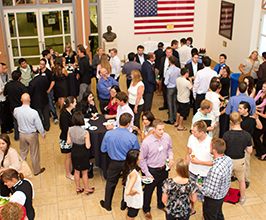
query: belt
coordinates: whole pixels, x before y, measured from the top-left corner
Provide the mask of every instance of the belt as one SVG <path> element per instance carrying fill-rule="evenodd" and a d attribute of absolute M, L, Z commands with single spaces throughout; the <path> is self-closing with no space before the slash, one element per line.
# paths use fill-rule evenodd
<path fill-rule="evenodd" d="M 162 170 L 166 168 L 166 165 L 165 165 L 161 167 L 152 168 L 154 169 L 158 169 Z"/>

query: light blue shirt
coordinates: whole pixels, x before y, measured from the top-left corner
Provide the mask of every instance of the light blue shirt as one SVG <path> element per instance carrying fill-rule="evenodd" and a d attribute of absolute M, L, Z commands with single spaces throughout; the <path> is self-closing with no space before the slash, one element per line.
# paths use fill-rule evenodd
<path fill-rule="evenodd" d="M 101 151 L 104 153 L 107 152 L 109 156 L 112 160 L 120 161 L 124 161 L 126 158 L 127 152 L 132 149 L 140 149 L 139 143 L 136 135 L 128 131 L 128 129 L 119 127 L 116 129 L 107 131 L 103 139 L 101 147 Z"/>
<path fill-rule="evenodd" d="M 176 86 L 176 79 L 179 77 L 181 77 L 181 73 L 179 72 L 181 72 L 180 68 L 179 68 L 174 65 L 170 65 L 172 66 L 169 66 L 167 70 L 165 75 L 165 79 L 164 83 L 167 87 L 168 88 L 175 88 Z"/>
<path fill-rule="evenodd" d="M 202 63 L 202 59 L 200 57 L 198 60 L 198 63 Z M 188 64 L 192 62 L 192 59 L 188 60 L 186 64 Z"/>
<path fill-rule="evenodd" d="M 107 80 L 102 77 L 101 77 L 97 85 L 97 89 L 99 93 L 99 97 L 103 99 L 109 99 L 110 93 L 110 88 L 114 85 L 120 86 L 119 85 L 119 84 L 115 79 L 111 77 L 107 77 L 108 80 Z"/>
<path fill-rule="evenodd" d="M 256 107 L 255 100 L 252 98 L 246 95 L 247 94 L 240 93 L 239 95 L 231 97 L 226 107 L 225 113 L 228 115 L 235 111 L 238 112 L 239 103 L 242 101 L 245 101 L 249 103 L 251 108 L 250 113 L 250 115 L 254 115 L 252 114 L 256 113 Z"/>

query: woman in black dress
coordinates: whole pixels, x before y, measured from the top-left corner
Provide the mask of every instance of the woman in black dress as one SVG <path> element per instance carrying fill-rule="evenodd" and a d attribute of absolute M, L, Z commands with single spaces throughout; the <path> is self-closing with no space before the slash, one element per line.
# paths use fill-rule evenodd
<path fill-rule="evenodd" d="M 91 146 L 89 132 L 81 127 L 84 123 L 84 117 L 81 111 L 74 113 L 74 114 L 72 118 L 72 122 L 74 126 L 69 128 L 67 140 L 68 145 L 73 143 L 71 155 L 72 162 L 74 170 L 74 177 L 76 185 L 76 190 L 77 194 L 82 193 L 84 190 L 83 188 L 80 188 L 80 172 L 82 172 L 82 179 L 84 186 L 85 189 L 85 194 L 88 195 L 94 192 L 95 188 L 94 187 L 90 188 L 89 189 L 88 178 L 88 173 L 87 173 L 90 166 L 89 157 L 89 149 Z"/>
<path fill-rule="evenodd" d="M 32 205 L 32 200 L 34 196 L 34 193 L 33 186 L 30 180 L 24 179 L 23 173 L 19 173 L 15 170 L 11 168 L 9 168 L 3 172 L 1 176 L 1 180 L 8 188 L 12 189 L 12 195 L 10 198 L 10 202 L 16 202 L 24 206 L 26 210 L 27 216 L 29 220 L 33 220 L 35 217 L 35 213 L 34 209 Z"/>
<path fill-rule="evenodd" d="M 67 97 L 64 103 L 63 107 L 60 112 L 60 124 L 59 124 L 61 131 L 59 142 L 60 143 L 61 153 L 65 154 L 66 155 L 65 164 L 66 173 L 66 177 L 72 180 L 74 180 L 74 176 L 71 173 L 72 170 L 71 153 L 72 144 L 69 145 L 67 142 L 67 134 L 69 127 L 73 126 L 72 121 L 72 115 L 74 108 L 75 110 L 76 103 L 76 99 L 72 96 L 68 97 Z"/>
<path fill-rule="evenodd" d="M 74 52 L 70 43 L 67 43 L 65 47 L 65 51 L 62 56 L 63 58 L 64 56 L 64 61 L 66 65 L 70 65 L 69 64 L 73 66 L 73 68 L 75 68 L 74 64 L 76 60 L 77 55 L 75 51 Z"/>
<path fill-rule="evenodd" d="M 98 112 L 94 102 L 94 98 L 92 92 L 90 91 L 86 91 L 83 95 L 83 99 L 79 102 L 78 103 L 76 109 L 77 111 L 81 111 L 83 114 L 85 119 L 86 118 L 90 118 L 96 116 L 97 111 Z"/>
<path fill-rule="evenodd" d="M 59 106 L 60 104 L 60 110 L 63 106 L 65 97 L 67 96 L 67 84 L 66 77 L 68 76 L 68 72 L 67 71 L 64 67 L 63 65 L 63 61 L 62 57 L 56 57 L 54 66 L 52 69 L 54 75 L 55 81 L 54 92 L 54 96 L 58 98 Z"/>

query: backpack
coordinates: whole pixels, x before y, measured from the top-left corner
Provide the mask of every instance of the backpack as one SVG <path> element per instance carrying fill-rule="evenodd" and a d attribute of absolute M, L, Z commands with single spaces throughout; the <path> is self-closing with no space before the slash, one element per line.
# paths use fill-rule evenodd
<path fill-rule="evenodd" d="M 239 189 L 229 188 L 228 192 L 224 199 L 224 202 L 229 202 L 227 203 L 235 204 L 239 202 L 240 195 L 240 191 Z"/>

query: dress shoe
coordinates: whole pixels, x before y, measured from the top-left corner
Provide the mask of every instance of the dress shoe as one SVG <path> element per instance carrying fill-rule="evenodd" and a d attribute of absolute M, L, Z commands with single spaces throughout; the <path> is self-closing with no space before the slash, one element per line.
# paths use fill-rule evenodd
<path fill-rule="evenodd" d="M 84 188 L 77 188 L 76 190 L 77 194 L 80 194 L 84 192 Z"/>
<path fill-rule="evenodd" d="M 112 210 L 111 207 L 107 207 L 105 204 L 105 202 L 106 201 L 102 200 L 101 199 L 100 204 L 102 207 L 103 209 L 104 207 L 107 211 L 111 211 Z"/>
<path fill-rule="evenodd" d="M 152 220 L 152 217 L 150 212 L 147 212 L 147 214 L 146 212 L 144 216 L 146 220 Z"/>
<path fill-rule="evenodd" d="M 12 129 L 7 131 L 6 130 L 6 134 L 10 134 L 14 132 L 13 131 Z"/>
<path fill-rule="evenodd" d="M 157 110 L 161 110 L 159 111 L 164 110 L 168 109 L 169 108 L 162 106 L 164 107 L 161 107 Z"/>
<path fill-rule="evenodd" d="M 165 212 L 166 212 L 165 208 L 160 208 L 162 207 L 157 206 L 157 208 Z"/>
<path fill-rule="evenodd" d="M 246 188 L 247 189 L 249 187 L 250 183 L 249 182 L 245 182 Z"/>
<path fill-rule="evenodd" d="M 162 121 L 166 124 L 168 124 L 173 125 L 174 123 L 175 122 L 170 122 L 169 120 L 167 121 Z"/>
<path fill-rule="evenodd" d="M 238 179 L 234 176 L 231 177 L 231 182 L 233 182 L 237 180 Z"/>
<path fill-rule="evenodd" d="M 85 191 L 85 194 L 88 195 L 94 193 L 95 189 L 95 187 L 93 187 L 89 190 L 91 191 Z"/>
<path fill-rule="evenodd" d="M 36 176 L 44 172 L 45 170 L 44 166 L 43 168 L 41 168 L 40 172 L 39 172 L 36 174 L 33 175 Z"/>

